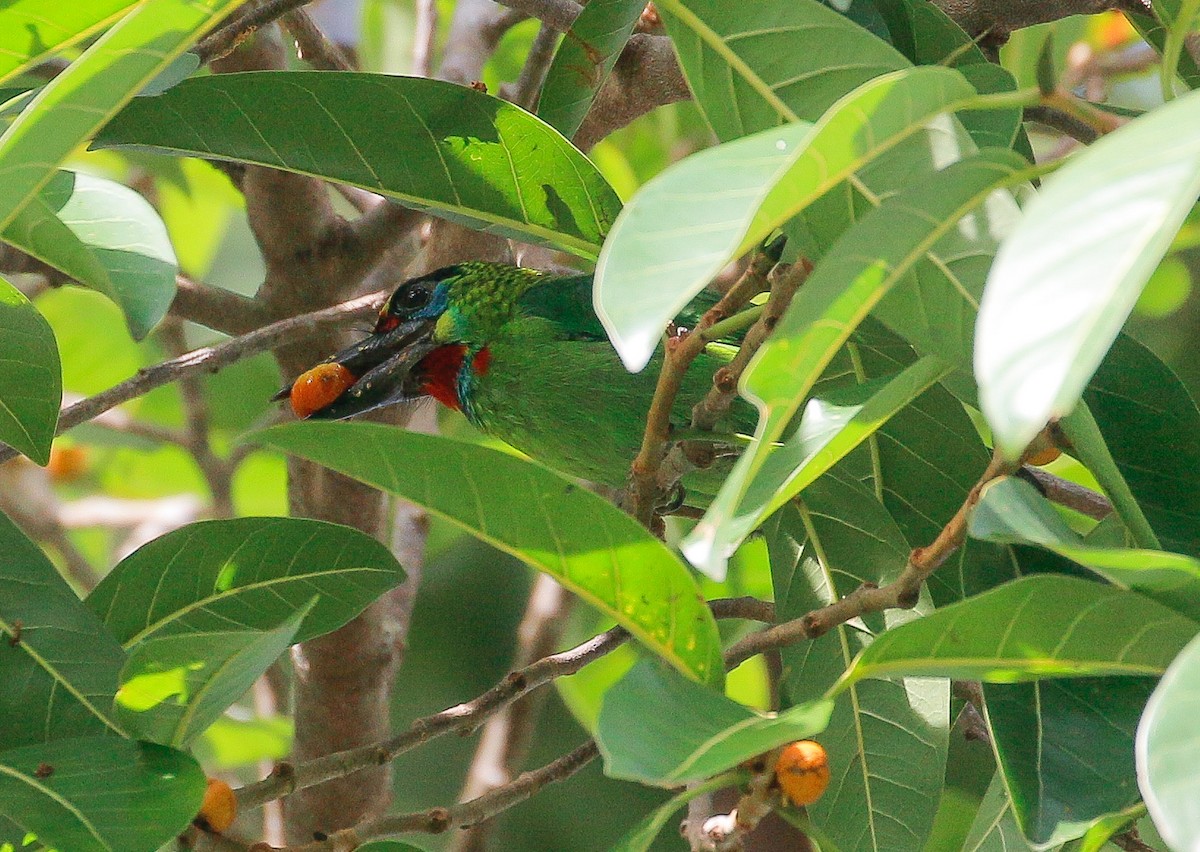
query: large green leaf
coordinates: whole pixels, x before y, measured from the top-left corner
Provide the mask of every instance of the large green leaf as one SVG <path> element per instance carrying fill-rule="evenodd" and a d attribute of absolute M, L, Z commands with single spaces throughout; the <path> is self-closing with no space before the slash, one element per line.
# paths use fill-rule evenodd
<path fill-rule="evenodd" d="M 14 0 L 0 9 L 0 82 L 11 78 L 57 52 L 83 39 L 118 19 L 137 4 L 136 0 L 75 0 L 66 4 L 55 0 Z"/>
<path fill-rule="evenodd" d="M 774 715 L 760 715 L 716 692 L 700 686 L 651 659 L 644 659 L 607 692 L 600 714 L 596 740 L 605 761 L 605 773 L 611 777 L 668 787 L 704 780 L 785 743 L 814 736 L 824 730 L 833 704 L 817 700 Z"/>
<path fill-rule="evenodd" d="M 913 678 L 857 682 L 840 698 L 822 738 L 837 780 L 819 801 L 807 807 L 813 822 L 845 852 L 880 852 L 897 849 L 920 849 L 928 837 L 942 792 L 949 731 L 949 683 L 942 679 Z M 766 529 L 776 595 L 777 619 L 787 622 L 839 599 L 864 583 L 884 584 L 895 578 L 905 567 L 911 549 L 886 509 L 866 487 L 835 470 L 815 482 Z M 787 702 L 802 703 L 822 697 L 851 664 L 855 653 L 870 643 L 873 636 L 908 622 L 931 610 L 927 596 L 914 610 L 892 610 L 862 617 L 861 623 L 840 625 L 823 636 L 781 650 L 784 672 L 783 689 Z"/>
<path fill-rule="evenodd" d="M 5 515 L 0 516 L 0 652 L 0 749 L 120 730 L 109 714 L 124 656 L 120 646 L 104 626 L 80 601 L 44 554 Z"/>
<path fill-rule="evenodd" d="M 1200 558 L 1200 491 L 1194 485 L 1200 478 L 1200 412 L 1183 382 L 1151 350 L 1126 335 L 1120 334 L 1084 392 L 1084 400 L 1096 420 L 1116 466 L 1164 548 Z"/>
<path fill-rule="evenodd" d="M 871 79 L 909 64 L 896 50 L 858 25 L 815 0 L 793 0 L 746 8 L 717 0 L 666 0 L 655 3 L 667 26 L 696 100 L 721 140 L 730 140 L 774 125 L 803 119 L 814 120 L 848 91 Z"/>
<path fill-rule="evenodd" d="M 1052 677 L 1079 677 L 1093 675 L 1159 675 L 1199 629 L 1197 623 L 1142 595 L 1103 584 L 1059 575 L 1039 575 L 1021 578 L 882 634 L 861 654 L 840 689 L 867 677 L 894 677 L 898 675 L 927 675 L 1005 683 Z"/>
<path fill-rule="evenodd" d="M 545 79 L 538 104 L 537 114 L 568 138 L 573 137 L 587 113 L 600 87 L 607 78 L 645 8 L 643 0 L 598 0 L 586 4 L 559 45 Z"/>
<path fill-rule="evenodd" d="M 1200 140 L 1177 130 L 1200 119 L 1200 94 L 1190 94 L 1133 121 L 1095 143 L 1046 180 L 1013 234 L 1005 241 L 989 274 L 976 331 L 975 371 L 980 388 L 980 400 L 998 447 L 1011 458 L 1018 456 L 1049 419 L 1069 413 L 1119 332 L 1151 272 L 1157 267 L 1200 190 Z"/>
<path fill-rule="evenodd" d="M 837 241 L 798 293 L 774 333 L 751 362 L 742 381 L 742 392 L 759 407 L 760 417 L 755 444 L 741 456 L 706 516 L 685 540 L 684 548 L 690 560 L 703 570 L 719 575 L 725 561 L 715 549 L 716 527 L 709 517 L 731 517 L 746 489 L 818 377 L 868 312 L 898 283 L 942 236 L 956 227 L 962 218 L 970 216 L 968 229 L 987 230 L 987 211 L 971 213 L 999 188 L 1020 180 L 1025 161 L 1011 151 L 988 151 L 953 164 L 928 179 L 884 201 Z"/>
<path fill-rule="evenodd" d="M 115 696 L 115 710 L 128 731 L 139 738 L 183 749 L 223 714 L 232 703 L 241 697 L 294 640 L 301 623 L 310 610 L 309 606 L 299 609 L 274 629 L 262 631 L 199 631 L 147 639 L 134 648 L 121 674 L 121 685 Z"/>
<path fill-rule="evenodd" d="M 45 847 L 72 852 L 153 852 L 180 834 L 199 811 L 206 786 L 204 774 L 192 756 L 162 746 L 119 738 L 80 738 L 59 741 L 0 752 L 0 813 L 21 829 L 12 835 L 0 827 L 0 847 L 23 849 L 30 833 Z"/>
<path fill-rule="evenodd" d="M 714 524 L 715 533 L 711 547 L 716 557 L 729 558 L 751 532 L 770 515 L 832 467 L 846 455 L 865 442 L 894 415 L 950 372 L 951 367 L 933 355 L 917 361 L 897 375 L 812 398 L 806 405 L 799 425 L 790 437 L 770 455 L 748 485 L 745 495 L 732 516 L 724 517 L 715 509 L 706 516 L 706 522 Z"/>
<path fill-rule="evenodd" d="M 436 80 L 367 74 L 329 74 L 324 72 L 276 71 L 218 75 L 187 80 L 156 98 L 138 98 L 111 121 L 96 138 L 97 147 L 134 146 L 168 152 L 260 164 L 367 188 L 409 206 L 478 228 L 594 258 L 621 205 L 615 193 L 591 163 L 553 128 L 512 104 L 466 87 Z M 293 118 L 301 113 L 309 117 L 300 133 Z"/>
<path fill-rule="evenodd" d="M 1147 705 L 1137 731 L 1136 748 L 1138 784 L 1156 828 L 1174 850 L 1193 850 L 1200 833 L 1200 775 L 1195 771 L 1200 758 L 1200 741 L 1196 736 L 1196 720 L 1200 707 L 1200 637 L 1189 643 L 1167 670 Z"/>
<path fill-rule="evenodd" d="M 59 164 L 74 150 L 183 51 L 244 0 L 157 0 L 139 5 L 86 50 L 75 62 L 43 88 L 0 137 L 0 231 L 15 217 L 24 203 L 52 178 Z"/>
<path fill-rule="evenodd" d="M 1147 677 L 1100 677 L 1067 679 L 1048 678 L 1031 683 L 1009 684 L 984 684 L 983 688 L 993 745 L 1011 799 L 1012 811 L 1025 836 L 1040 849 L 1082 836 L 1096 822 L 1137 802 L 1138 794 L 1134 770 L 1134 731 L 1139 717 L 1156 679 Z"/>
<path fill-rule="evenodd" d="M 484 541 L 553 576 L 629 630 L 635 637 L 690 677 L 709 683 L 720 683 L 723 677 L 720 641 L 712 615 L 685 565 L 638 523 L 600 497 L 541 466 L 489 448 L 368 423 L 347 422 L 311 423 L 282 425 L 257 434 L 256 441 L 314 461 L 420 505 Z"/>
<path fill-rule="evenodd" d="M 193 523 L 153 540 L 121 561 L 91 593 L 85 601 L 127 649 L 152 637 L 203 634 L 234 630 L 268 631 L 307 606 L 315 594 L 320 599 L 297 632 L 296 641 L 304 641 L 338 628 L 403 579 L 405 573 L 389 550 L 374 538 L 352 528 L 314 520 L 289 518 L 241 518 Z"/>
<path fill-rule="evenodd" d="M 815 125 L 793 122 L 691 156 L 648 183 L 622 211 L 602 252 L 596 271 L 596 309 L 628 368 L 639 371 L 647 363 L 667 322 L 676 315 L 728 261 L 760 242 L 811 203 L 904 140 L 923 129 L 940 114 L 975 96 L 975 91 L 959 72 L 939 67 L 910 68 L 870 80 L 837 101 Z M 648 277 L 656 282 L 649 292 L 644 284 Z"/>
<path fill-rule="evenodd" d="M 1035 544 L 1092 569 L 1116 584 L 1139 591 L 1184 615 L 1200 621 L 1200 561 L 1187 556 L 1162 551 L 1097 546 L 1086 541 L 1071 529 L 1050 504 L 1029 483 L 1013 478 L 1005 478 L 986 485 L 970 520 L 970 534 L 975 537 L 1002 543 Z"/>
<path fill-rule="evenodd" d="M 51 443 L 55 434 L 62 392 L 62 381 L 58 349 L 51 327 L 24 295 L 0 277 L 0 439 L 40 464 L 48 463 Z"/>
<path fill-rule="evenodd" d="M 0 235 L 3 240 L 59 269 L 80 283 L 106 295 L 122 308 L 132 336 L 141 340 L 165 314 L 175 296 L 177 264 L 174 251 L 161 218 L 141 194 L 120 184 L 83 173 L 59 172 L 34 200 L 30 201 Z"/>

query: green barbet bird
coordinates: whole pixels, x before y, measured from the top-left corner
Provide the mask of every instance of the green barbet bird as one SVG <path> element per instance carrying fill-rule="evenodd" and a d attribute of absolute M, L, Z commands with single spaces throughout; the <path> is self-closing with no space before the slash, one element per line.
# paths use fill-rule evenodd
<path fill-rule="evenodd" d="M 639 448 L 662 356 L 638 375 L 626 372 L 592 307 L 591 276 L 559 276 L 497 263 L 466 261 L 405 282 L 386 301 L 371 336 L 325 361 L 348 369 L 347 386 L 335 399 L 306 414 L 317 419 L 340 419 L 395 403 L 430 397 L 459 412 L 482 431 L 567 474 L 616 486 L 623 485 Z M 673 426 L 689 425 L 693 407 L 711 387 L 714 371 L 727 361 L 732 348 L 712 345 L 691 364 L 673 410 Z M 749 405 L 738 399 L 716 433 L 751 433 L 755 418 Z M 699 300 L 681 321 L 689 325 L 712 303 Z"/>

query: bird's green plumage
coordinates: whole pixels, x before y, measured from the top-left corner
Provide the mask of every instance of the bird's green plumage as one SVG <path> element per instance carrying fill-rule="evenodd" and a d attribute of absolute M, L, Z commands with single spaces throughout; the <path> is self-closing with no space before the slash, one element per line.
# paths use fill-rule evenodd
<path fill-rule="evenodd" d="M 447 280 L 447 304 L 437 326 L 437 343 L 465 345 L 470 356 L 487 348 L 486 370 L 475 370 L 473 357 L 465 357 L 456 386 L 461 408 L 478 427 L 548 465 L 577 476 L 614 485 L 623 484 L 640 445 L 645 422 L 658 375 L 659 359 L 639 374 L 628 373 L 608 341 L 591 305 L 591 278 L 541 275 L 497 264 L 463 263 L 463 274 Z M 673 424 L 686 427 L 693 407 L 711 387 L 713 373 L 725 360 L 717 354 L 704 353 L 690 367 L 674 409 Z M 752 432 L 755 416 L 749 406 L 738 400 L 727 421 L 718 426 L 720 432 Z"/>

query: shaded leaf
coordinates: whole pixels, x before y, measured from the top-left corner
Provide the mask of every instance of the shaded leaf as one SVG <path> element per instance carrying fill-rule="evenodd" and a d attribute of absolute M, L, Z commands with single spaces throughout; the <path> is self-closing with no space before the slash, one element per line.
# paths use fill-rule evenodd
<path fill-rule="evenodd" d="M 271 631 L 295 613 L 306 609 L 315 594 L 320 599 L 300 628 L 294 641 L 305 641 L 338 628 L 403 579 L 405 573 L 387 547 L 369 535 L 349 527 L 314 520 L 290 518 L 237 518 L 193 523 L 151 541 L 121 561 L 86 598 L 86 605 L 101 618 L 126 649 L 153 637 L 202 635 L 233 630 Z"/>
<path fill-rule="evenodd" d="M 630 517 L 600 497 L 537 464 L 489 448 L 368 423 L 348 422 L 307 422 L 276 427 L 257 434 L 256 441 L 318 463 L 416 503 L 479 538 L 555 578 L 628 629 L 641 642 L 689 676 L 706 683 L 720 683 L 723 677 L 720 640 L 713 617 L 686 567 L 661 543 Z"/>
<path fill-rule="evenodd" d="M 159 0 L 140 4 L 46 85 L 0 137 L 0 231 L 13 219 L 24 203 L 52 178 L 59 164 L 174 59 L 244 0 Z"/>
<path fill-rule="evenodd" d="M 166 229 L 154 208 L 139 193 L 120 184 L 81 173 L 61 172 L 32 200 L 4 230 L 3 239 L 74 278 L 79 283 L 101 292 L 122 308 L 132 336 L 140 340 L 164 316 L 175 296 L 177 263 Z"/>
<path fill-rule="evenodd" d="M 414 208 L 476 228 L 594 258 L 620 207 L 620 200 L 591 162 L 550 126 L 512 104 L 465 87 L 443 81 L 372 74 L 274 71 L 224 74 L 186 80 L 160 96 L 133 101 L 96 136 L 96 147 L 135 146 L 164 152 L 255 163 L 363 187 Z M 297 134 L 293 118 L 298 114 L 310 116 L 305 134 Z"/>
<path fill-rule="evenodd" d="M 647 852 L 672 816 L 681 808 L 694 798 L 735 784 L 737 778 L 728 774 L 724 774 L 700 783 L 692 784 L 684 791 L 674 796 L 649 814 L 609 849 L 609 852 Z"/>
<path fill-rule="evenodd" d="M 50 447 L 55 433 L 61 399 L 61 371 L 57 344 L 50 326 L 24 295 L 0 277 L 0 439 L 39 464 L 45 464 L 49 461 Z"/>
<path fill-rule="evenodd" d="M 23 832 L 33 833 L 44 846 L 74 852 L 153 852 L 182 832 L 200 809 L 206 783 L 204 774 L 192 756 L 162 746 L 117 738 L 85 738 L 64 740 L 0 752 L 0 812 L 23 831 L 8 837 L 0 830 L 0 846 L 8 842 L 18 849 L 26 847 Z"/>
<path fill-rule="evenodd" d="M 974 90 L 958 72 L 938 67 L 911 68 L 868 81 L 833 104 L 817 124 L 795 123 L 755 134 L 687 158 L 647 184 L 622 211 L 601 254 L 596 273 L 595 297 L 597 311 L 627 367 L 637 371 L 646 365 L 665 326 L 727 262 L 767 238 L 776 229 L 855 172 L 923 128 L 937 116 L 976 94 Z M 649 294 L 644 284 L 648 274 L 657 285 Z M 678 211 L 685 208 L 689 213 L 681 219 Z"/>
<path fill-rule="evenodd" d="M 1092 569 L 1117 585 L 1137 590 L 1184 615 L 1200 621 L 1200 560 L 1178 554 L 1161 551 L 1097 546 L 1086 541 L 1071 529 L 1048 501 L 1026 482 L 1010 477 L 994 481 L 985 487 L 970 519 L 970 534 L 975 537 L 997 542 L 1035 544 Z"/>
<path fill-rule="evenodd" d="M 109 712 L 124 656 L 119 644 L 77 597 L 42 551 L 0 512 L 0 644 L 0 729 L 0 750 L 71 737 L 120 732 Z"/>
<path fill-rule="evenodd" d="M 75 0 L 69 3 L 61 3 L 51 2 L 28 2 L 7 4 L 0 12 L 0 82 L 12 78 L 48 57 L 96 32 L 118 19 L 138 4 L 133 0 Z"/>
<path fill-rule="evenodd" d="M 610 73 L 645 8 L 645 0 L 599 0 L 586 4 L 559 45 L 545 79 L 536 113 L 568 138 L 573 137 L 591 106 L 597 92 Z"/>
<path fill-rule="evenodd" d="M 221 716 L 228 707 L 248 691 L 258 679 L 293 642 L 301 622 L 311 609 L 311 605 L 295 612 L 274 629 L 263 631 L 194 632 L 148 639 L 135 646 L 121 674 L 121 685 L 115 696 L 115 709 L 126 728 L 140 739 L 183 748 Z"/>
<path fill-rule="evenodd" d="M 596 740 L 605 761 L 605 773 L 611 777 L 670 787 L 689 781 L 704 780 L 785 743 L 814 736 L 825 728 L 833 704 L 819 700 L 773 715 L 758 714 L 716 692 L 688 680 L 651 659 L 643 659 L 607 693 L 600 714 Z"/>
<path fill-rule="evenodd" d="M 843 852 L 882 852 L 890 849 L 921 849 L 930 832 L 942 793 L 950 723 L 948 682 L 942 679 L 911 678 L 856 683 L 839 699 L 821 740 L 828 752 L 834 779 L 822 799 L 807 807 L 811 819 Z M 779 621 L 789 621 L 838 600 L 864 583 L 881 585 L 894 579 L 905 567 L 911 549 L 886 509 L 865 486 L 836 470 L 818 479 L 766 529 Z M 870 614 L 809 641 L 781 649 L 784 693 L 788 702 L 802 703 L 824 696 L 851 664 L 856 653 L 879 635 L 932 610 L 927 597 L 913 609 Z"/>
<path fill-rule="evenodd" d="M 1193 850 L 1200 832 L 1200 777 L 1195 770 L 1200 757 L 1200 743 L 1195 736 L 1197 714 L 1200 710 L 1200 637 L 1189 643 L 1168 668 L 1147 704 L 1137 731 L 1136 752 L 1138 785 L 1156 828 L 1173 850 Z"/>
<path fill-rule="evenodd" d="M 1100 677 L 1096 678 L 1057 679 L 1051 678 L 1020 684 L 985 684 L 983 688 L 994 749 L 1011 798 L 1012 812 L 1026 837 L 1040 849 L 1083 836 L 1095 822 L 1136 802 L 1138 794 L 1134 773 L 1134 733 L 1137 721 L 1155 683 L 1155 678 Z"/>
<path fill-rule="evenodd" d="M 1180 136 L 1176 130 L 1200 117 L 1200 95 L 1188 95 L 1133 121 L 1099 140 L 1047 179 L 1027 208 L 1018 228 L 1004 241 L 989 275 L 976 332 L 975 370 L 980 389 L 980 401 L 999 449 L 1014 459 L 1051 418 L 1068 414 L 1111 345 L 1146 282 L 1162 258 L 1200 190 L 1200 140 Z"/>
<path fill-rule="evenodd" d="M 974 821 L 962 848 L 964 852 L 1033 852 L 1033 848 L 1025 839 L 1016 821 L 1001 774 L 997 771 L 981 802 Z"/>
<path fill-rule="evenodd" d="M 1156 675 L 1164 671 L 1168 663 L 1196 632 L 1198 624 L 1139 594 L 1099 583 L 1058 575 L 1026 576 L 884 633 L 861 654 L 839 689 L 867 677 L 893 677 L 899 675 L 929 675 L 1003 683 L 1051 677 L 1077 677 L 1093 675 Z M 1114 629 L 1114 625 L 1128 625 L 1128 629 Z"/>
<path fill-rule="evenodd" d="M 715 576 L 722 576 L 723 555 L 712 548 L 717 530 L 709 517 L 728 517 L 743 498 L 748 485 L 819 376 L 859 323 L 898 281 L 904 277 L 938 239 L 969 215 L 969 228 L 987 230 L 987 211 L 971 214 L 997 189 L 1019 180 L 1025 161 L 1011 151 L 991 151 L 954 163 L 928 180 L 884 201 L 838 240 L 797 294 L 774 333 L 753 359 L 742 380 L 742 393 L 759 407 L 760 417 L 755 444 L 741 456 L 705 517 L 683 542 L 683 550 L 694 565 Z"/>

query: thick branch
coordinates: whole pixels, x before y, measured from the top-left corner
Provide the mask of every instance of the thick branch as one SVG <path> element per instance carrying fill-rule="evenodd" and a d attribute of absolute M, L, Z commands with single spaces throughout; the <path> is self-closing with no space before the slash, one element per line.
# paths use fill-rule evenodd
<path fill-rule="evenodd" d="M 1147 13 L 1150 4 L 1135 0 L 932 0 L 971 36 L 989 33 L 1003 36 L 1018 29 L 1081 14 L 1093 14 L 1108 10 Z"/>

